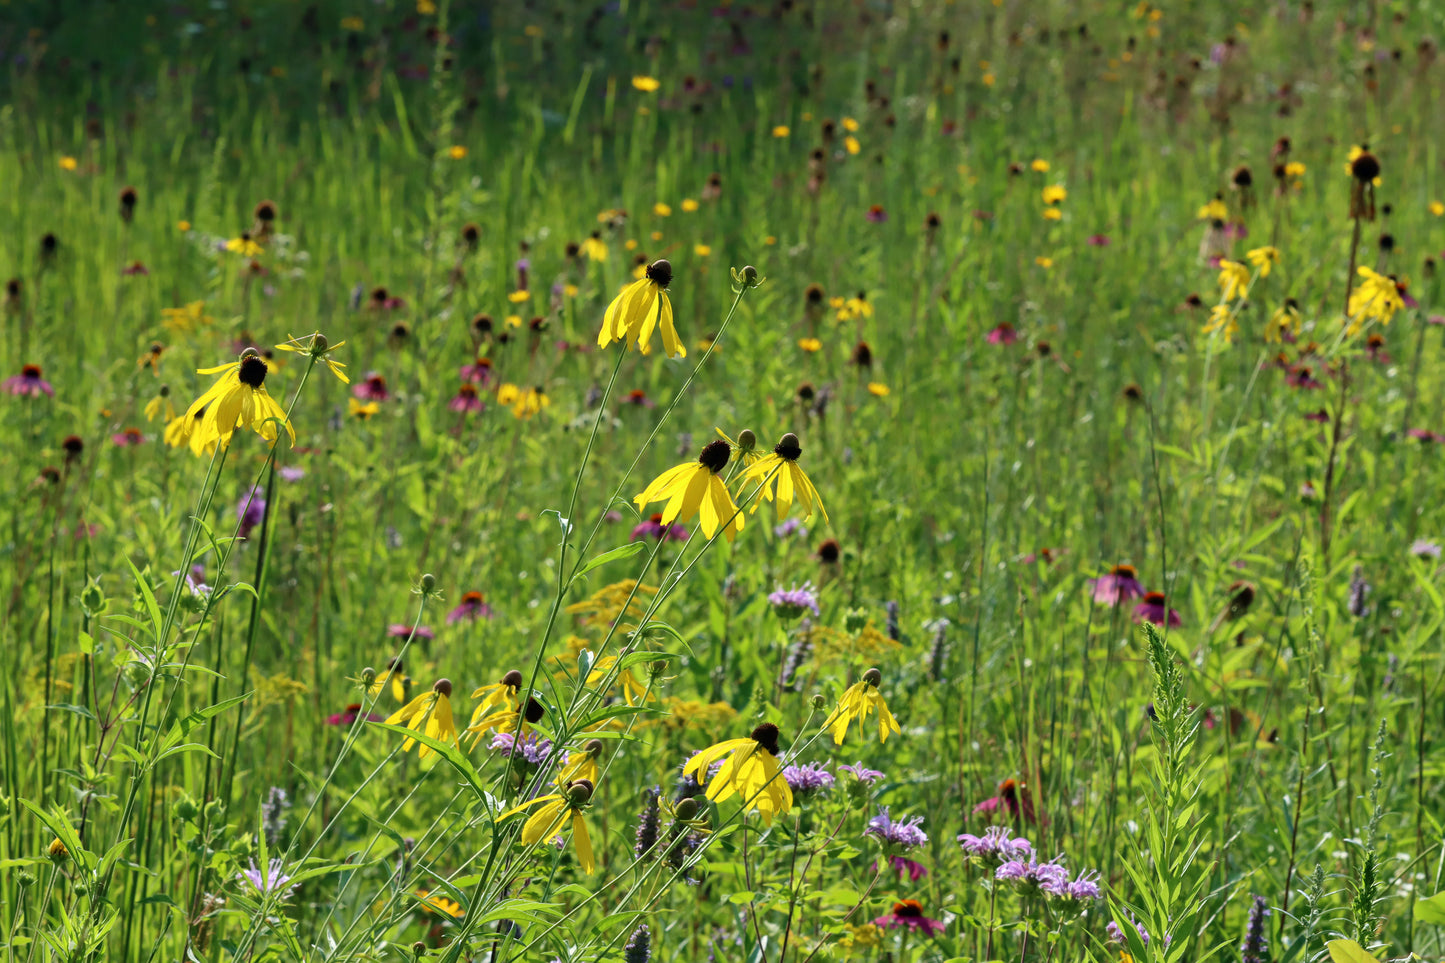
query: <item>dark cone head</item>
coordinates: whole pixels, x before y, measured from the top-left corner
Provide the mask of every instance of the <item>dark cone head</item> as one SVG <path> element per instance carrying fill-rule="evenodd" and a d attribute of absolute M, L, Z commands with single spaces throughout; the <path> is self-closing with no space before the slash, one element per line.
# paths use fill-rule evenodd
<path fill-rule="evenodd" d="M 778 755 L 780 730 L 777 726 L 771 723 L 764 723 L 753 730 L 750 737 L 760 746 L 774 756 Z"/>
<path fill-rule="evenodd" d="M 646 277 L 661 288 L 665 289 L 669 287 L 673 277 L 673 271 L 670 262 L 665 259 L 659 259 L 649 265 L 646 272 Z"/>

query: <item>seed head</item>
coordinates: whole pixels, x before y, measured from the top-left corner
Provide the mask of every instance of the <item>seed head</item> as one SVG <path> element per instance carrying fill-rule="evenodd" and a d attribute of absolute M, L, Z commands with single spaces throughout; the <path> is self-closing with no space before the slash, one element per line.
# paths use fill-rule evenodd
<path fill-rule="evenodd" d="M 645 276 L 659 287 L 665 290 L 670 286 L 673 276 L 672 266 L 667 259 L 658 259 L 650 264 L 647 268 Z"/>
<path fill-rule="evenodd" d="M 727 464 L 731 453 L 727 443 L 719 439 L 708 443 L 703 449 L 699 457 L 699 462 L 714 474 L 719 474 Z"/>
<path fill-rule="evenodd" d="M 763 723 L 754 729 L 750 737 L 771 754 L 775 756 L 779 754 L 779 740 L 780 732 L 778 727 L 771 723 Z"/>
<path fill-rule="evenodd" d="M 572 782 L 568 787 L 567 795 L 572 804 L 578 806 L 586 804 L 591 798 L 594 791 L 594 787 L 591 781 L 583 779 Z"/>

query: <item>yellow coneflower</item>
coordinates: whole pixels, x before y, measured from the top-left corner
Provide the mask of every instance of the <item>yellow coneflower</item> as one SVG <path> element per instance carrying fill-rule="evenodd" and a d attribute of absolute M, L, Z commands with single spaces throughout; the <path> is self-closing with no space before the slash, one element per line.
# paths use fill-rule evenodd
<path fill-rule="evenodd" d="M 568 752 L 566 763 L 558 774 L 556 785 L 564 787 L 581 780 L 585 780 L 595 785 L 600 779 L 600 769 L 598 760 L 603 748 L 601 740 L 594 738 L 587 741 L 580 751 Z"/>
<path fill-rule="evenodd" d="M 218 443 L 224 447 L 229 444 L 233 432 L 239 428 L 251 428 L 268 441 L 276 441 L 277 429 L 272 419 L 281 420 L 294 446 L 295 432 L 284 411 L 267 393 L 264 382 L 268 369 L 267 363 L 254 348 L 247 348 L 238 361 L 208 369 L 198 369 L 198 374 L 222 374 L 221 378 L 189 407 L 187 414 L 192 417 L 204 409 L 205 415 L 193 433 L 192 448 Z"/>
<path fill-rule="evenodd" d="M 1063 203 L 1067 197 L 1067 190 L 1061 185 L 1050 185 L 1043 188 L 1041 192 L 1042 200 L 1045 205 L 1057 205 Z"/>
<path fill-rule="evenodd" d="M 698 752 L 684 766 L 683 775 L 691 775 L 706 788 L 706 798 L 719 803 L 736 794 L 742 795 L 743 805 L 759 812 L 766 823 L 770 823 L 775 815 L 787 813 L 793 805 L 792 793 L 783 777 L 777 756 L 779 751 L 779 728 L 771 723 L 764 723 L 753 730 L 749 737 L 723 741 Z M 721 759 L 723 763 L 716 775 L 709 779 L 708 772 L 712 764 Z"/>
<path fill-rule="evenodd" d="M 1246 256 L 1249 261 L 1258 268 L 1260 278 L 1268 277 L 1273 265 L 1280 262 L 1280 253 L 1275 246 L 1263 246 L 1247 251 Z"/>
<path fill-rule="evenodd" d="M 1273 312 L 1267 324 L 1264 338 L 1267 343 L 1282 343 L 1285 332 L 1289 332 L 1293 336 L 1298 336 L 1301 329 L 1301 312 L 1297 301 L 1293 298 L 1287 298 L 1283 304 Z"/>
<path fill-rule="evenodd" d="M 263 247 L 254 240 L 249 232 L 242 232 L 238 237 L 228 240 L 225 245 L 225 251 L 240 254 L 244 257 L 256 257 L 263 253 Z"/>
<path fill-rule="evenodd" d="M 408 729 L 445 743 L 455 742 L 458 737 L 449 698 L 452 691 L 451 680 L 443 678 L 436 681 L 431 690 L 417 696 L 386 719 L 384 723 L 394 725 L 404 723 Z M 418 753 L 418 759 L 425 759 L 434 751 L 428 745 L 422 745 Z M 408 737 L 403 743 L 402 752 L 408 752 L 416 743 L 416 739 Z"/>
<path fill-rule="evenodd" d="M 665 351 L 672 358 L 684 357 L 687 351 L 678 338 L 673 321 L 673 311 L 667 292 L 673 277 L 670 262 L 658 259 L 646 267 L 642 278 L 624 287 L 607 309 L 597 343 L 599 347 L 605 347 L 613 342 L 625 340 L 644 354 L 651 353 L 650 339 L 654 328 L 660 328 Z"/>
<path fill-rule="evenodd" d="M 332 346 L 321 332 L 314 332 L 311 336 L 300 338 L 288 335 L 288 341 L 275 346 L 277 350 L 311 356 L 326 366 L 330 372 L 344 384 L 350 384 L 349 378 L 344 371 L 345 365 L 331 358 L 330 354 L 346 344 L 344 340 Z"/>
<path fill-rule="evenodd" d="M 198 429 L 205 417 L 205 408 L 194 411 L 187 411 L 171 419 L 164 428 L 163 437 L 168 446 L 178 448 L 188 445 L 194 454 L 215 452 L 215 442 L 203 443 Z"/>
<path fill-rule="evenodd" d="M 580 243 L 580 253 L 593 262 L 605 262 L 609 254 L 607 244 L 600 239 L 600 232 L 594 230 L 590 236 Z"/>
<path fill-rule="evenodd" d="M 507 672 L 498 682 L 479 687 L 471 694 L 471 698 L 481 700 L 474 710 L 466 731 L 473 736 L 472 741 L 473 747 L 483 732 L 490 728 L 494 728 L 495 718 L 488 721 L 490 717 L 508 713 L 515 714 L 516 697 L 523 683 L 522 673 L 514 669 Z"/>
<path fill-rule="evenodd" d="M 797 343 L 799 348 L 805 352 L 812 353 L 819 351 L 822 346 L 821 340 L 813 337 L 805 337 L 799 339 Z"/>
<path fill-rule="evenodd" d="M 1198 219 L 1208 221 L 1225 221 L 1228 216 L 1228 208 L 1221 196 L 1217 195 L 1198 210 Z"/>
<path fill-rule="evenodd" d="M 665 527 L 675 522 L 684 524 L 696 515 L 706 537 L 711 539 L 720 527 L 730 543 L 744 527 L 742 514 L 733 501 L 720 475 L 730 458 L 731 451 L 727 441 L 717 440 L 705 445 L 697 461 L 676 466 L 660 475 L 633 499 L 639 509 L 654 501 L 667 501 L 659 523 Z"/>
<path fill-rule="evenodd" d="M 368 694 L 373 698 L 379 696 L 385 687 L 389 684 L 394 698 L 399 702 L 406 702 L 406 677 L 404 671 L 403 661 L 398 658 L 393 658 L 388 661 L 386 668 L 376 676 L 373 682 L 368 689 Z"/>
<path fill-rule="evenodd" d="M 552 793 L 528 801 L 502 814 L 500 820 L 533 807 L 538 807 L 524 824 L 521 839 L 525 846 L 556 836 L 570 817 L 573 833 L 573 843 L 581 867 L 586 874 L 594 871 L 595 864 L 591 840 L 581 814 L 593 794 L 594 785 L 585 779 L 573 783 L 562 793 Z"/>
<path fill-rule="evenodd" d="M 170 392 L 168 385 L 162 384 L 157 393 L 145 406 L 144 411 L 148 422 L 163 418 L 167 425 L 176 418 L 175 408 L 169 397 Z"/>
<path fill-rule="evenodd" d="M 1239 330 L 1239 326 L 1236 314 L 1228 304 L 1219 304 L 1211 308 L 1210 319 L 1201 329 L 1201 333 L 1208 334 L 1220 333 L 1226 344 L 1231 344 Z"/>
<path fill-rule="evenodd" d="M 655 699 L 655 694 L 651 692 L 647 686 L 637 680 L 631 669 L 622 669 L 614 681 L 622 685 L 625 701 L 630 706 L 636 706 Z M 600 684 L 618 660 L 616 656 L 606 656 L 596 661 L 585 682 L 589 686 Z"/>
<path fill-rule="evenodd" d="M 459 919 L 463 917 L 465 911 L 459 903 L 446 897 L 432 894 L 425 890 L 417 890 L 414 894 L 418 901 L 418 905 L 423 909 L 434 914 Z"/>
<path fill-rule="evenodd" d="M 380 411 L 380 406 L 376 401 L 362 402 L 353 397 L 348 399 L 350 415 L 363 421 L 368 420 Z"/>
<path fill-rule="evenodd" d="M 845 690 L 837 704 L 823 724 L 833 737 L 836 745 L 841 745 L 851 724 L 856 720 L 862 734 L 869 714 L 876 710 L 878 714 L 878 733 L 880 742 L 885 742 L 890 733 L 901 733 L 899 725 L 887 706 L 879 690 L 882 677 L 878 668 L 869 668 L 859 682 Z"/>
<path fill-rule="evenodd" d="M 1347 309 L 1351 321 L 1350 330 L 1351 335 L 1366 321 L 1377 321 L 1387 326 L 1394 314 L 1405 307 L 1397 282 L 1393 277 L 1383 275 L 1367 267 L 1362 266 L 1357 269 L 1357 273 L 1363 280 L 1351 291 Z"/>
<path fill-rule="evenodd" d="M 757 442 L 755 433 L 750 429 L 742 429 L 736 442 L 719 428 L 715 428 L 716 432 L 734 451 L 745 467 L 751 466 L 760 460 L 763 456 L 756 447 Z"/>
<path fill-rule="evenodd" d="M 198 326 L 211 325 L 215 320 L 205 313 L 205 301 L 193 301 L 180 308 L 162 308 L 163 324 L 169 330 L 185 333 L 192 331 Z"/>
<path fill-rule="evenodd" d="M 797 463 L 802 451 L 798 437 L 790 432 L 783 436 L 772 452 L 746 468 L 742 476 L 742 485 L 757 481 L 762 484 L 761 499 L 753 504 L 752 513 L 756 512 L 762 500 L 775 501 L 779 521 L 785 516 L 795 500 L 806 513 L 806 518 L 811 518 L 815 508 L 827 523 L 828 517 L 816 488 Z"/>
<path fill-rule="evenodd" d="M 527 420 L 540 413 L 550 406 L 551 400 L 542 387 L 533 387 L 523 391 L 519 390 L 511 405 L 511 411 L 517 419 Z"/>
<path fill-rule="evenodd" d="M 1248 296 L 1250 273 L 1247 267 L 1240 262 L 1224 259 L 1219 262 L 1218 284 L 1221 290 L 1222 299 L 1227 302 Z"/>
<path fill-rule="evenodd" d="M 147 352 L 138 359 L 137 367 L 149 367 L 158 378 L 159 372 L 159 365 L 167 347 L 157 342 L 153 342 Z"/>
<path fill-rule="evenodd" d="M 632 77 L 631 82 L 633 88 L 639 91 L 648 93 L 657 91 L 660 86 L 660 82 L 656 79 L 652 77 L 643 75 L 637 75 Z"/>
<path fill-rule="evenodd" d="M 519 712 L 515 702 L 508 708 L 504 702 L 501 711 L 492 711 L 469 725 L 466 732 L 472 737 L 468 749 L 474 748 L 486 732 L 491 731 L 525 736 L 532 731 L 533 725 L 541 721 L 545 714 L 545 707 L 534 698 L 529 697 L 524 708 Z"/>

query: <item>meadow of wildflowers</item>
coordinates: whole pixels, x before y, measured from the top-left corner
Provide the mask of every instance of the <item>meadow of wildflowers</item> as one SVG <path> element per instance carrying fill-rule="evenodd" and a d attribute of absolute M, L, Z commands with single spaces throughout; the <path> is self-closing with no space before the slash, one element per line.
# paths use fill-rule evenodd
<path fill-rule="evenodd" d="M 1259 4 L 1037 2 L 337 0 L 83 3 L 0 0 L 0 465 L 8 476 L 0 556 L 0 939 L 6 961 L 562 961 L 1300 963 L 1445 958 L 1442 475 L 1445 212 L 1445 10 L 1433 4 L 1291 0 Z"/>

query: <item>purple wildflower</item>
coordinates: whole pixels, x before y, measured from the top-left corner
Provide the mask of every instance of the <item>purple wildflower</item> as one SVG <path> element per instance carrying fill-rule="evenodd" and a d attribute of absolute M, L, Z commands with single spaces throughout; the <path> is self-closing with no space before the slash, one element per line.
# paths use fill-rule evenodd
<path fill-rule="evenodd" d="M 820 763 L 805 763 L 800 765 L 789 765 L 783 768 L 782 775 L 787 784 L 794 794 L 804 797 L 829 788 L 835 784 L 836 778 Z"/>
<path fill-rule="evenodd" d="M 512 732 L 498 732 L 493 736 L 489 749 L 510 757 L 515 750 L 527 762 L 538 767 L 548 760 L 553 748 L 553 742 L 535 732 L 529 733 L 518 742 Z"/>
<path fill-rule="evenodd" d="M 1167 610 L 1167 627 L 1178 627 L 1182 625 L 1182 620 L 1177 610 L 1167 608 L 1165 593 L 1157 592 L 1150 592 L 1145 594 L 1142 600 L 1135 608 L 1133 614 L 1135 621 L 1147 621 L 1160 626 L 1165 626 Z"/>
<path fill-rule="evenodd" d="M 1442 552 L 1441 544 L 1423 538 L 1415 540 L 1411 545 L 1409 551 L 1411 555 L 1422 558 L 1427 557 L 1435 559 L 1440 559 Z"/>
<path fill-rule="evenodd" d="M 871 785 L 885 777 L 883 772 L 867 768 L 859 762 L 852 764 L 845 764 L 838 767 L 840 771 L 848 773 L 865 785 Z"/>
<path fill-rule="evenodd" d="M 980 836 L 965 833 L 957 837 L 957 841 L 967 856 L 986 866 L 993 867 L 1005 862 L 1029 860 L 1033 855 L 1033 847 L 1028 839 L 1021 837 L 1012 837 L 1005 826 L 991 826 Z"/>
<path fill-rule="evenodd" d="M 790 517 L 774 528 L 775 537 L 782 538 L 793 537 L 806 538 L 808 530 L 797 518 Z"/>
<path fill-rule="evenodd" d="M 482 593 L 477 591 L 469 591 L 463 594 L 461 602 L 447 615 L 447 624 L 451 625 L 461 621 L 474 621 L 478 619 L 491 619 L 492 611 L 490 607 L 484 600 Z"/>
<path fill-rule="evenodd" d="M 646 520 L 634 527 L 631 533 L 630 541 L 642 541 L 648 539 L 675 541 L 686 541 L 689 536 L 688 530 L 683 525 L 676 523 L 664 525 L 661 520 L 661 513 L 654 513 Z"/>
<path fill-rule="evenodd" d="M 1125 601 L 1145 595 L 1142 584 L 1137 580 L 1137 570 L 1131 565 L 1117 565 L 1107 574 L 1090 581 L 1094 603 L 1116 606 Z"/>
<path fill-rule="evenodd" d="M 413 627 L 403 623 L 394 623 L 387 626 L 387 636 L 404 639 L 413 636 Z M 435 634 L 431 628 L 424 626 L 416 626 L 415 631 L 415 638 L 430 641 L 434 640 Z"/>
<path fill-rule="evenodd" d="M 284 861 L 277 858 L 270 860 L 266 868 L 258 868 L 252 859 L 249 868 L 238 873 L 236 878 L 237 882 L 249 885 L 254 895 L 263 898 L 274 895 L 284 899 L 295 887 L 287 885 L 292 877 L 284 871 Z"/>
<path fill-rule="evenodd" d="M 22 367 L 21 374 L 11 377 L 0 383 L 0 388 L 14 395 L 20 396 L 37 397 L 42 394 L 50 397 L 54 397 L 54 390 L 50 383 L 42 378 L 42 370 L 39 365 L 27 364 Z"/>
<path fill-rule="evenodd" d="M 1043 892 L 1052 892 L 1068 882 L 1068 872 L 1062 865 L 1053 861 L 1039 862 L 1032 858 L 1009 860 L 998 866 L 995 872 L 996 879 L 1013 883 L 1017 889 L 1027 895 L 1036 895 Z"/>
<path fill-rule="evenodd" d="M 250 493 L 239 500 L 236 507 L 236 516 L 239 523 L 238 535 L 242 538 L 248 538 L 255 527 L 261 524 L 265 516 L 267 504 L 264 489 L 258 485 L 251 489 Z"/>
<path fill-rule="evenodd" d="M 305 470 L 297 467 L 289 466 L 285 466 L 278 469 L 278 473 L 283 480 L 290 482 L 298 481 L 306 475 Z"/>
<path fill-rule="evenodd" d="M 886 845 L 898 847 L 905 850 L 914 848 L 927 844 L 928 835 L 920 828 L 924 818 L 923 816 L 903 817 L 897 820 L 891 818 L 888 807 L 880 805 L 878 814 L 870 819 L 864 834 L 874 836 Z"/>
<path fill-rule="evenodd" d="M 820 614 L 817 598 L 811 582 L 807 582 L 786 590 L 780 588 L 768 595 L 768 601 L 774 608 L 775 613 L 782 619 L 795 619 L 810 610 L 815 617 Z"/>
<path fill-rule="evenodd" d="M 1270 914 L 1266 901 L 1263 897 L 1255 895 L 1249 913 L 1245 940 L 1241 957 L 1242 963 L 1266 963 L 1268 956 L 1268 946 L 1265 920 Z"/>

